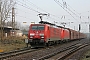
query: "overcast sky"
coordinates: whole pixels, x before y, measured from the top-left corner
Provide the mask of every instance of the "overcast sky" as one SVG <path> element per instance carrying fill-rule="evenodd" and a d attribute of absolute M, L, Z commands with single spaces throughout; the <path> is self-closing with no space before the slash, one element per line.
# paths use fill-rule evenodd
<path fill-rule="evenodd" d="M 83 23 L 86 22 L 90 21 L 89 17 L 90 15 L 90 0 L 17 0 L 16 3 L 16 10 L 15 8 L 16 12 L 16 21 L 17 21 L 24 25 L 30 25 L 32 21 L 33 22 L 38 23 L 40 20 L 38 16 L 36 16 L 40 13 L 50 14 L 48 15 L 50 16 L 43 16 L 43 20 L 46 21 L 50 21 L 48 22 L 54 23 L 54 21 L 58 23 L 56 24 L 59 25 L 64 26 L 62 25 L 60 24 L 63 22 L 67 23 L 65 26 L 73 29 L 78 30 L 78 25 L 81 24 L 81 32 L 87 32 L 89 31 L 88 26 L 90 24 L 86 23 L 87 24 Z M 23 24 L 23 22 L 28 22 L 25 24 Z M 74 23 L 71 23 L 72 22 Z"/>

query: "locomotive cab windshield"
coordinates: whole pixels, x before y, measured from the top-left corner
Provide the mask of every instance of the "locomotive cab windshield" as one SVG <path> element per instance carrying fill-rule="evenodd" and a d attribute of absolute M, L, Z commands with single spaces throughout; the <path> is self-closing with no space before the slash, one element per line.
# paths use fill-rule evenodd
<path fill-rule="evenodd" d="M 36 25 L 37 26 L 33 26 L 32 25 L 31 30 L 44 30 L 44 26 L 40 26 Z"/>

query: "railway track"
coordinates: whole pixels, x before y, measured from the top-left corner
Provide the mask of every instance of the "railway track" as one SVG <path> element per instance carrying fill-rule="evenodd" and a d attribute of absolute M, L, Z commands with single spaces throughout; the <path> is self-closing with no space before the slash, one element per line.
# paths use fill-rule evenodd
<path fill-rule="evenodd" d="M 69 57 L 70 55 L 79 50 L 82 48 L 84 48 L 86 46 L 90 45 L 90 44 L 84 43 L 86 44 L 76 44 L 68 47 L 61 50 L 47 55 L 39 58 L 37 59 L 40 60 L 46 59 L 49 60 L 63 60 Z"/>
<path fill-rule="evenodd" d="M 11 57 L 19 55 L 30 52 L 36 51 L 37 49 L 24 48 L 23 49 L 12 51 L 8 52 L 0 53 L 0 60 L 6 59 Z"/>
<path fill-rule="evenodd" d="M 78 44 L 80 43 L 78 42 L 79 43 L 75 42 L 70 42 L 72 43 L 63 44 L 58 46 L 57 44 L 57 46 L 53 46 L 43 49 L 29 53 L 28 54 L 20 55 L 17 57 L 18 56 L 8 59 L 9 60 L 13 60 L 11 59 L 16 60 L 33 60 L 33 59 L 37 60 L 41 60 L 48 59 L 53 56 L 54 56 L 59 53 L 64 51 L 67 50 L 71 49 Z M 69 44 L 69 45 L 68 46 L 68 44 Z M 65 47 L 64 48 L 64 46 L 65 46 Z"/>

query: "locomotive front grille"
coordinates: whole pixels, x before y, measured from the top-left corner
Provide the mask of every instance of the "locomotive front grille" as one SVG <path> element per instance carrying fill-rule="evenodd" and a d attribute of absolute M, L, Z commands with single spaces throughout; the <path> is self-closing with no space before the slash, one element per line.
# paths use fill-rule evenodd
<path fill-rule="evenodd" d="M 39 43 L 40 41 L 40 39 L 34 39 L 33 42 L 35 43 Z"/>
<path fill-rule="evenodd" d="M 44 43 L 44 39 L 33 39 L 32 42 L 33 43 L 35 44 Z"/>

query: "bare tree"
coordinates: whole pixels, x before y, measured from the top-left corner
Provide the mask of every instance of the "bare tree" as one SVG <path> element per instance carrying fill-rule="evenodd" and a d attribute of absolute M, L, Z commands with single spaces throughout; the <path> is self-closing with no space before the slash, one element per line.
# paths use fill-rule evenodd
<path fill-rule="evenodd" d="M 6 20 L 7 20 L 9 16 L 10 18 L 10 14 L 12 13 L 10 13 L 12 9 L 12 6 L 13 8 L 15 4 L 14 0 L 0 0 L 0 20 L 1 32 L 1 40 L 3 36 L 3 29 L 5 21 Z"/>
<path fill-rule="evenodd" d="M 14 8 L 15 2 L 12 0 L 0 0 L 1 8 L 1 15 L 2 21 L 8 20 L 7 19 L 9 16 L 10 18 L 10 13 L 12 9 L 13 6 Z"/>

